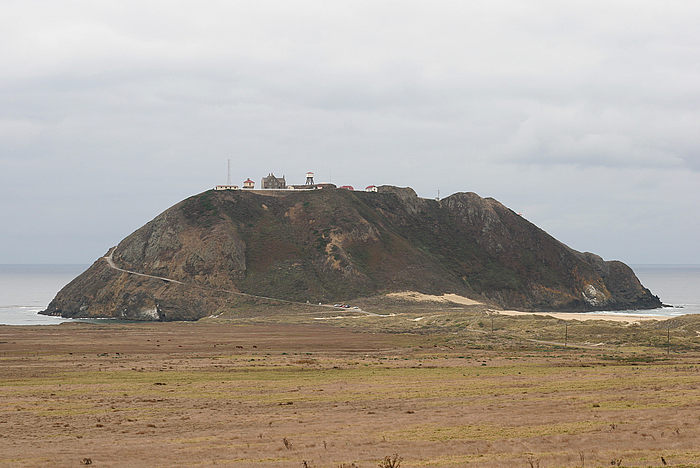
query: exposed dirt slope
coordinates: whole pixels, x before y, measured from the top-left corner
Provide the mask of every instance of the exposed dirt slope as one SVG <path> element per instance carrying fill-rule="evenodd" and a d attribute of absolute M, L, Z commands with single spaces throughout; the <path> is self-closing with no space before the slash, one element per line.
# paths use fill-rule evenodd
<path fill-rule="evenodd" d="M 458 193 L 439 201 L 420 199 L 410 188 L 382 187 L 378 194 L 329 189 L 273 195 L 246 191 L 208 191 L 189 198 L 167 210 L 119 243 L 112 254 L 115 264 L 124 269 L 182 281 L 183 285 L 132 275 L 112 269 L 103 258 L 59 292 L 44 313 L 72 317 L 100 316 L 154 320 L 196 319 L 217 312 L 232 297 L 216 289 L 227 289 L 265 296 L 317 303 L 345 301 L 356 297 L 408 290 L 437 295 L 453 293 L 499 304 L 504 307 L 531 310 L 585 310 L 659 307 L 660 301 L 642 286 L 630 268 L 620 262 L 606 262 L 594 254 L 575 252 L 495 200 L 482 198 L 473 193 Z"/>

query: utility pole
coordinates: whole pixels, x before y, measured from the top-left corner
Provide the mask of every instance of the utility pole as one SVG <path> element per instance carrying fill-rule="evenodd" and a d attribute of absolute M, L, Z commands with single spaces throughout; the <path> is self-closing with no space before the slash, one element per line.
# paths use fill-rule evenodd
<path fill-rule="evenodd" d="M 568 345 L 568 322 L 565 322 L 565 347 L 569 346 Z"/>
<path fill-rule="evenodd" d="M 667 323 L 667 356 L 671 355 L 670 354 L 670 323 Z"/>

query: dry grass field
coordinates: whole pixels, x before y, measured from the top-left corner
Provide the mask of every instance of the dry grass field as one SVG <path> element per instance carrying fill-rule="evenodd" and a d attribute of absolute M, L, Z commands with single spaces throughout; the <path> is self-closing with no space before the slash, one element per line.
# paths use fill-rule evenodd
<path fill-rule="evenodd" d="M 566 328 L 566 348 L 561 344 L 564 322 L 551 318 L 497 316 L 492 332 L 490 316 L 459 309 L 445 318 L 415 320 L 427 311 L 403 309 L 405 315 L 315 320 L 314 311 L 301 310 L 283 323 L 268 316 L 256 319 L 227 317 L 194 323 L 75 324 L 35 327 L 0 326 L 0 466 L 176 466 L 365 467 L 392 466 L 383 459 L 397 453 L 401 467 L 520 466 L 524 467 L 599 466 L 700 466 L 700 351 L 697 340 L 700 320 L 674 320 L 672 349 L 664 348 L 668 328 L 659 322 L 637 325 L 597 322 L 573 322 Z"/>

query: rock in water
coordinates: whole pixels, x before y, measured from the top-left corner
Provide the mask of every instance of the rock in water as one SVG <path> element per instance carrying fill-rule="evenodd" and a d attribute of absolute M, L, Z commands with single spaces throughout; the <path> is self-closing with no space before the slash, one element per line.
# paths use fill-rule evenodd
<path fill-rule="evenodd" d="M 331 189 L 298 192 L 207 191 L 176 204 L 123 240 L 110 252 L 114 267 L 103 257 L 61 290 L 43 313 L 68 317 L 109 317 L 146 320 L 197 320 L 221 308 L 234 296 L 230 291 L 310 303 L 345 301 L 357 297 L 409 290 L 430 294 L 454 293 L 490 301 L 508 309 L 582 311 L 612 309 L 654 308 L 661 306 L 659 299 L 641 285 L 631 269 L 619 261 L 605 261 L 593 254 L 574 251 L 492 198 L 484 199 L 473 193 L 457 193 L 439 201 L 418 198 L 412 189 L 383 186 L 375 193 Z"/>

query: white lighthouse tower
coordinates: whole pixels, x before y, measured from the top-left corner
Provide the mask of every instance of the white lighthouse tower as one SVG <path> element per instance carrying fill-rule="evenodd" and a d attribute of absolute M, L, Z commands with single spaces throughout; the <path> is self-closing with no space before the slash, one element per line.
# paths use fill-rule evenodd
<path fill-rule="evenodd" d="M 314 173 L 312 172 L 307 172 L 306 175 L 306 180 L 305 184 L 308 185 L 314 185 Z"/>

